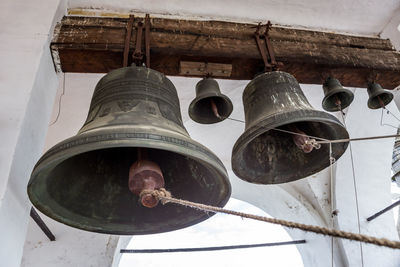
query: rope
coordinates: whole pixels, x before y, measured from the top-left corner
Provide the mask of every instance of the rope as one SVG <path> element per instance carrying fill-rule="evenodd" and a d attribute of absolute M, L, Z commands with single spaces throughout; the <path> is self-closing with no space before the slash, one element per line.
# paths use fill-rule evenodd
<path fill-rule="evenodd" d="M 63 85 L 62 92 L 59 97 L 58 105 L 58 109 L 56 117 L 54 121 L 49 124 L 49 126 L 51 126 L 55 124 L 58 120 L 61 112 L 61 105 L 62 99 L 65 93 L 65 71 L 63 74 Z"/>
<path fill-rule="evenodd" d="M 335 217 L 337 214 L 336 208 L 334 202 L 334 195 L 335 197 L 334 188 L 334 180 L 335 178 L 333 174 L 333 165 L 335 161 L 335 159 L 332 155 L 332 144 L 329 144 L 329 159 L 330 167 L 329 165 L 330 171 L 330 183 L 331 181 L 330 188 L 331 210 L 331 227 L 336 230 L 335 223 Z M 331 237 L 331 266 L 334 267 L 334 237 Z"/>
<path fill-rule="evenodd" d="M 326 144 L 343 143 L 355 141 L 372 140 L 388 138 L 400 137 L 400 134 L 391 135 L 377 136 L 368 137 L 354 138 L 342 139 L 330 140 L 305 134 L 302 134 L 290 131 L 277 128 L 271 128 L 263 127 L 269 130 L 273 130 L 291 134 L 296 135 L 312 138 L 321 141 L 315 141 L 315 143 L 320 144 Z M 238 122 L 245 123 L 244 121 L 237 119 L 229 118 L 229 117 L 225 119 L 227 119 Z"/>
<path fill-rule="evenodd" d="M 278 131 L 295 135 L 304 136 L 302 137 L 307 137 L 319 140 L 326 141 L 331 141 L 329 140 L 324 138 L 312 136 L 311 135 L 303 134 L 295 132 L 282 129 L 276 128 L 270 128 L 263 126 L 260 127 L 267 129 L 265 130 L 271 130 Z M 244 123 L 245 123 L 245 121 L 228 117 L 225 117 L 225 118 L 230 120 L 239 122 Z M 317 143 L 321 143 L 319 142 L 317 141 Z"/>
<path fill-rule="evenodd" d="M 396 249 L 400 249 L 400 242 L 396 241 L 392 241 L 384 238 L 379 238 L 338 230 L 317 226 L 288 221 L 280 219 L 266 217 L 229 210 L 222 208 L 193 202 L 172 197 L 170 192 L 163 188 L 156 190 L 143 190 L 152 195 L 160 200 L 162 204 L 173 203 L 207 212 L 222 213 L 241 217 L 265 222 L 279 225 L 291 228 L 294 228 L 313 233 L 341 238 L 350 240 L 373 244 L 379 246 L 387 247 Z"/>
<path fill-rule="evenodd" d="M 393 113 L 388 109 L 385 107 L 383 107 L 382 110 L 386 110 L 388 114 L 392 115 L 399 123 L 400 121 L 400 119 Z M 397 128 L 396 126 L 395 128 Z"/>
<path fill-rule="evenodd" d="M 358 233 L 361 234 L 360 215 L 359 209 L 358 196 L 356 179 L 354 163 L 352 147 L 351 143 L 349 143 L 349 146 L 351 161 L 352 172 L 353 182 L 354 191 L 356 204 L 357 222 L 358 228 Z M 360 247 L 361 265 L 362 266 L 364 266 L 363 255 L 363 247 L 361 242 L 359 243 Z M 341 111 L 341 115 L 343 123 L 346 129 L 347 129 L 347 126 L 345 120 L 344 115 Z"/>
<path fill-rule="evenodd" d="M 383 124 L 384 110 L 386 110 L 387 114 L 389 114 L 393 116 L 396 120 L 400 122 L 399 118 L 396 118 L 398 117 L 393 114 L 395 113 L 393 113 L 388 109 L 386 107 L 382 107 L 381 117 L 380 124 L 382 126 L 388 126 L 396 129 L 400 129 L 399 128 L 390 124 L 384 123 Z"/>
<path fill-rule="evenodd" d="M 364 137 L 358 138 L 340 139 L 324 141 L 317 141 L 317 143 L 321 144 L 325 144 L 332 143 L 330 144 L 339 143 L 355 141 L 372 140 L 388 138 L 400 137 L 399 133 L 394 135 L 386 135 L 380 136 Z"/>

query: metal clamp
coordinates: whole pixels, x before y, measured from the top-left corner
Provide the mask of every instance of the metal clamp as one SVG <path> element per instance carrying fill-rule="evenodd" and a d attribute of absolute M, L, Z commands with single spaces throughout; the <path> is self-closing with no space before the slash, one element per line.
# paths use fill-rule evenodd
<path fill-rule="evenodd" d="M 255 37 L 258 48 L 264 62 L 265 70 L 266 71 L 270 71 L 277 70 L 279 66 L 283 66 L 283 62 L 277 62 L 275 58 L 275 55 L 274 50 L 272 44 L 270 40 L 269 32 L 272 25 L 270 21 L 268 21 L 264 33 L 260 34 L 261 28 L 261 24 L 262 23 L 258 24 L 255 34 Z M 265 45 L 263 45 L 261 39 L 265 39 Z"/>
<path fill-rule="evenodd" d="M 143 64 L 143 60 L 145 56 L 146 62 L 146 67 L 150 68 L 150 30 L 151 24 L 149 14 L 146 14 L 145 18 L 145 22 L 139 21 L 136 28 L 136 36 L 135 49 L 132 55 L 132 59 L 133 63 L 139 66 Z M 128 23 L 126 29 L 127 29 L 125 41 L 123 61 L 123 65 L 125 68 L 128 64 L 128 56 L 129 52 L 132 29 L 134 22 L 134 15 L 130 15 Z M 144 35 L 145 47 L 145 53 L 143 53 L 142 48 L 143 30 L 145 31 Z"/>
<path fill-rule="evenodd" d="M 130 42 L 132 30 L 134 20 L 134 16 L 132 15 L 130 15 L 127 26 L 126 27 L 126 33 L 124 49 L 123 60 L 123 67 L 127 67 L 128 65 L 128 57 L 130 45 Z"/>

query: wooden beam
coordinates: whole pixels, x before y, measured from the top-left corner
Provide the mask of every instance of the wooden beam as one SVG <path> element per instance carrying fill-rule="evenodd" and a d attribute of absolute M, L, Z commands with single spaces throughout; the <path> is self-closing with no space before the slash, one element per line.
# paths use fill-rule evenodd
<path fill-rule="evenodd" d="M 400 84 L 400 53 L 394 50 L 389 40 L 369 37 L 363 37 L 279 27 L 271 27 L 270 36 L 275 52 L 277 60 L 285 64 L 279 69 L 293 74 L 300 83 L 308 83 L 321 84 L 328 75 L 332 75 L 341 81 L 344 86 L 366 87 L 368 80 L 373 79 L 385 88 L 392 89 Z M 263 63 L 254 38 L 254 34 L 256 25 L 214 21 L 195 21 L 158 18 L 151 18 L 151 67 L 168 75 L 191 76 L 201 76 L 197 70 L 180 72 L 181 62 L 198 62 L 194 66 L 199 63 L 214 63 L 231 65 L 230 76 L 214 74 L 217 78 L 240 79 L 251 79 L 258 73 L 263 72 Z M 127 18 L 64 17 L 56 30 L 51 46 L 55 58 L 59 58 L 59 66 L 63 72 L 87 72 L 104 73 L 122 66 Z M 129 49 L 134 50 L 135 42 L 135 31 L 133 31 Z M 143 18 L 135 18 L 135 25 Z"/>

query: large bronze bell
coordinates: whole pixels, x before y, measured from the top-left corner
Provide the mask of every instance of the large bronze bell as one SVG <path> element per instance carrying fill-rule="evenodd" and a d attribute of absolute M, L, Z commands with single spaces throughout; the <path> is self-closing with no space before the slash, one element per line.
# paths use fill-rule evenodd
<path fill-rule="evenodd" d="M 323 85 L 324 94 L 324 98 L 322 102 L 322 107 L 327 111 L 333 112 L 345 109 L 351 104 L 354 98 L 354 94 L 349 90 L 344 88 L 337 79 L 330 77 L 329 76 Z"/>
<path fill-rule="evenodd" d="M 48 216 L 65 224 L 88 231 L 121 235 L 130 234 L 148 234 L 169 231 L 189 226 L 209 218 L 210 214 L 177 205 L 158 205 L 150 195 L 136 195 L 141 189 L 157 189 L 164 186 L 176 197 L 222 207 L 230 196 L 231 189 L 226 170 L 221 162 L 210 150 L 191 139 L 182 123 L 178 97 L 174 85 L 162 73 L 143 67 L 127 67 L 111 71 L 99 81 L 94 92 L 87 119 L 77 135 L 54 146 L 42 156 L 34 168 L 28 186 L 28 194 L 34 206 Z"/>
<path fill-rule="evenodd" d="M 368 84 L 368 88 L 367 89 L 369 97 L 367 104 L 370 109 L 375 109 L 382 108 L 389 104 L 392 100 L 393 99 L 393 95 L 392 93 L 385 90 L 378 84 L 373 82 Z"/>
<path fill-rule="evenodd" d="M 232 169 L 238 177 L 251 183 L 266 184 L 274 184 L 290 182 L 309 176 L 329 166 L 329 145 L 317 143 L 313 140 L 303 135 L 307 135 L 331 140 L 349 138 L 348 133 L 341 123 L 333 116 L 328 113 L 316 110 L 308 102 L 295 78 L 290 74 L 278 71 L 261 74 L 252 80 L 246 87 L 243 94 L 243 100 L 245 116 L 245 131 L 235 143 L 232 153 Z M 345 152 L 348 143 L 332 144 L 332 155 L 336 160 Z M 292 134 L 287 132 L 297 133 Z"/>
<path fill-rule="evenodd" d="M 216 123 L 222 121 L 227 118 L 232 113 L 233 107 L 231 100 L 225 95 L 221 93 L 217 81 L 211 78 L 205 78 L 198 82 L 196 86 L 196 97 L 191 103 L 189 107 L 189 116 L 195 121 L 202 124 L 209 124 Z"/>

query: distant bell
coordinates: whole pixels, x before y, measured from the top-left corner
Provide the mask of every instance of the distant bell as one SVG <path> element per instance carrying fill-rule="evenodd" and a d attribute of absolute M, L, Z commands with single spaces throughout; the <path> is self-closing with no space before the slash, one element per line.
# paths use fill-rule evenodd
<path fill-rule="evenodd" d="M 368 84 L 368 88 L 367 89 L 369 97 L 368 102 L 368 107 L 371 109 L 375 109 L 382 108 L 389 104 L 392 100 L 393 99 L 393 95 L 392 93 L 385 90 L 378 84 L 373 82 Z"/>
<path fill-rule="evenodd" d="M 329 77 L 323 85 L 323 88 L 325 96 L 322 102 L 322 107 L 327 111 L 333 112 L 345 109 L 351 104 L 354 98 L 354 94 L 349 90 L 344 88 L 337 79 Z"/>
<path fill-rule="evenodd" d="M 291 182 L 317 173 L 330 165 L 328 144 L 318 144 L 316 137 L 330 140 L 350 138 L 347 132 L 341 123 L 331 114 L 313 109 L 306 98 L 295 78 L 290 74 L 278 71 L 261 74 L 252 80 L 246 87 L 243 93 L 243 100 L 245 116 L 245 131 L 235 143 L 232 153 L 232 169 L 238 177 L 251 183 L 264 184 L 275 184 Z M 338 159 L 346 150 L 348 142 L 332 144 L 332 157 Z"/>
<path fill-rule="evenodd" d="M 54 146 L 43 155 L 34 168 L 28 186 L 28 195 L 34 206 L 48 216 L 62 223 L 84 230 L 102 233 L 122 235 L 151 234 L 175 230 L 195 224 L 208 218 L 213 215 L 178 205 L 162 205 L 150 192 L 155 189 L 166 188 L 175 197 L 221 207 L 229 200 L 231 189 L 226 170 L 221 162 L 210 150 L 191 139 L 182 123 L 178 96 L 174 85 L 162 73 L 143 67 L 132 66 L 111 71 L 98 82 L 94 92 L 86 121 L 78 134 Z"/>
<path fill-rule="evenodd" d="M 222 121 L 227 118 L 232 113 L 233 107 L 231 100 L 227 96 L 222 94 L 218 85 L 217 81 L 211 78 L 205 78 L 198 82 L 196 86 L 196 97 L 191 103 L 189 107 L 189 115 L 191 119 L 199 123 L 204 124 L 209 124 L 216 123 Z"/>

